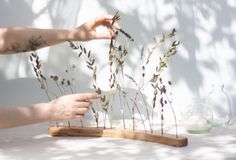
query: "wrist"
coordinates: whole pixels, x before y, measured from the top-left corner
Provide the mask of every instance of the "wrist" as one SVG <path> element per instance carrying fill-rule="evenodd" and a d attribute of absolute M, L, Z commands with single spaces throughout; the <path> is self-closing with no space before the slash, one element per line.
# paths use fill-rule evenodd
<path fill-rule="evenodd" d="M 75 30 L 73 27 L 72 29 L 68 29 L 67 31 L 67 35 L 66 38 L 67 36 L 67 41 L 74 41 L 79 39 L 76 39 Z"/>
<path fill-rule="evenodd" d="M 41 104 L 37 104 L 33 105 L 33 110 L 35 114 L 33 115 L 35 115 L 35 119 L 38 119 L 39 122 L 43 122 L 50 121 L 51 117 L 51 110 L 50 103 L 39 103 Z"/>
<path fill-rule="evenodd" d="M 68 32 L 67 37 L 69 41 L 84 41 L 86 39 L 86 35 L 82 28 L 81 29 L 81 25 L 80 27 L 68 29 Z"/>
<path fill-rule="evenodd" d="M 57 42 L 73 41 L 75 38 L 74 39 L 75 35 L 74 37 L 74 32 L 73 30 L 75 29 L 58 29 L 56 30 L 52 30 L 53 35 L 50 36 L 54 39 L 53 40 L 51 40 L 55 42 L 55 38 Z"/>

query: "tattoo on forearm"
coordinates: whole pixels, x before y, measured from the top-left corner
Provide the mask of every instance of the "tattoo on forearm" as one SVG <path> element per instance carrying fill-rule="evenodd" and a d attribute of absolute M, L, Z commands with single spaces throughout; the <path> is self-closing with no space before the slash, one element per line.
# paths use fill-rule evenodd
<path fill-rule="evenodd" d="M 43 37 L 41 36 L 32 36 L 26 44 L 24 45 L 17 42 L 11 44 L 11 46 L 6 49 L 6 52 L 21 52 L 34 51 L 41 47 L 45 46 L 46 44 L 47 46 L 47 42 L 41 38 Z"/>
<path fill-rule="evenodd" d="M 32 37 L 29 41 L 27 46 L 26 44 L 26 49 L 29 49 L 34 51 L 46 44 L 47 44 L 46 41 L 45 42 L 42 38 L 42 36 L 37 36 L 39 37 L 33 36 Z"/>
<path fill-rule="evenodd" d="M 11 49 L 7 49 L 10 51 L 18 51 L 20 48 L 20 44 L 18 43 L 14 43 L 11 45 Z"/>

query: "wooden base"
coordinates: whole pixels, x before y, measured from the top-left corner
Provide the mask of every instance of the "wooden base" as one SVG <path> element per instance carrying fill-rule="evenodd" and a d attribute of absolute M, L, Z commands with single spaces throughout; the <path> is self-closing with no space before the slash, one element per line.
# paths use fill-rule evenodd
<path fill-rule="evenodd" d="M 48 131 L 49 135 L 54 136 L 74 136 L 93 137 L 106 137 L 123 138 L 137 140 L 145 141 L 163 144 L 172 146 L 177 147 L 182 147 L 187 146 L 188 142 L 188 139 L 184 137 L 180 137 L 180 135 L 177 139 L 176 136 L 171 134 L 157 135 L 159 134 L 153 134 L 141 131 L 124 130 L 118 129 L 107 129 L 99 128 L 87 127 L 83 128 L 79 127 L 66 127 L 62 126 L 58 127 L 56 126 L 52 126 L 48 128 Z"/>

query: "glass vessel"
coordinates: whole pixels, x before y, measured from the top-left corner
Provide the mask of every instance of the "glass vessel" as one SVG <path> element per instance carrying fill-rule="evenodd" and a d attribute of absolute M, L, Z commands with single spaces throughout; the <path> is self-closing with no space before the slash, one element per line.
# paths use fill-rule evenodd
<path fill-rule="evenodd" d="M 226 127 L 229 123 L 231 119 L 232 115 L 231 114 L 231 106 L 229 98 L 225 92 L 224 89 L 224 85 L 212 85 L 212 91 L 208 94 L 207 101 L 208 104 L 212 112 L 213 116 L 213 118 L 211 122 L 214 127 Z"/>
<path fill-rule="evenodd" d="M 190 105 L 188 105 L 186 110 L 184 113 L 184 126 L 187 132 L 195 134 L 197 134 L 207 133 L 211 130 L 212 126 L 210 122 L 212 121 L 212 115 L 211 111 L 207 105 L 204 101 L 198 98 L 195 98 Z"/>

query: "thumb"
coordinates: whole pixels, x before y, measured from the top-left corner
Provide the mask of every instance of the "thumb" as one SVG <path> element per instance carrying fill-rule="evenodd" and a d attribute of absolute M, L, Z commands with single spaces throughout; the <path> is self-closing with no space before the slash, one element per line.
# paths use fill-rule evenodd
<path fill-rule="evenodd" d="M 111 39 L 113 37 L 111 33 L 98 33 L 95 35 L 95 39 Z"/>

